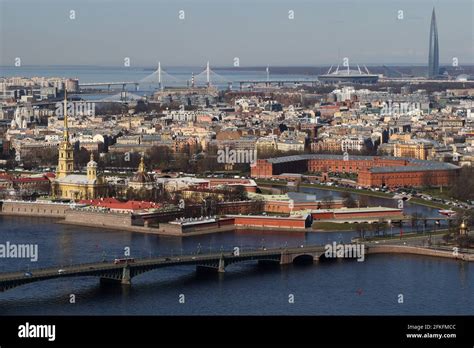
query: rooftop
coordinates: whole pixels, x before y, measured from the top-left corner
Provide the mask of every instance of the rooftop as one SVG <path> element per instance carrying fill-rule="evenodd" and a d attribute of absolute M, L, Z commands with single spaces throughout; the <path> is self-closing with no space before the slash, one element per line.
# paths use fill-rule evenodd
<path fill-rule="evenodd" d="M 369 170 L 375 172 L 383 172 L 431 170 L 449 170 L 458 169 L 459 167 L 450 163 L 431 161 L 421 160 L 403 157 L 383 156 L 384 157 L 376 156 L 370 156 L 350 155 L 348 159 L 355 160 L 365 160 L 369 161 L 378 159 L 383 160 L 396 160 L 409 162 L 411 165 L 404 166 L 374 167 Z M 297 155 L 280 157 L 267 159 L 268 162 L 273 164 L 290 162 L 308 160 L 344 160 L 344 155 L 320 154 L 304 154 L 302 155 Z"/>
<path fill-rule="evenodd" d="M 91 185 L 96 183 L 96 180 L 89 180 L 87 176 L 88 175 L 74 174 L 70 174 L 62 178 L 56 179 L 55 182 L 59 183 L 68 184 Z"/>
<path fill-rule="evenodd" d="M 354 213 L 375 212 L 402 212 L 402 209 L 379 206 L 378 207 L 374 207 L 352 208 L 347 208 L 347 207 L 335 209 L 322 209 L 314 210 L 311 212 L 316 213 L 327 213 L 331 212 L 336 213 Z"/>
<path fill-rule="evenodd" d="M 118 210 L 133 210 L 131 211 L 146 209 L 156 208 L 160 208 L 162 205 L 154 202 L 142 201 L 137 201 L 131 200 L 124 202 L 118 200 L 114 198 L 102 198 L 104 199 L 84 200 L 79 201 L 80 204 L 84 204 L 91 205 L 96 207 L 100 207 Z"/>

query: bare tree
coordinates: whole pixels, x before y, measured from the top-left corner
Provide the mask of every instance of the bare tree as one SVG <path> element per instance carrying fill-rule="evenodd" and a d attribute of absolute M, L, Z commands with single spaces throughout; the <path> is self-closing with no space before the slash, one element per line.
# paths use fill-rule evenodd
<path fill-rule="evenodd" d="M 357 207 L 357 203 L 355 199 L 353 198 L 352 194 L 346 191 L 342 193 L 343 203 L 345 207 L 352 208 Z"/>
<path fill-rule="evenodd" d="M 332 197 L 333 196 L 327 195 L 321 199 L 322 207 L 327 208 L 325 209 L 330 209 L 334 205 L 334 201 Z"/>

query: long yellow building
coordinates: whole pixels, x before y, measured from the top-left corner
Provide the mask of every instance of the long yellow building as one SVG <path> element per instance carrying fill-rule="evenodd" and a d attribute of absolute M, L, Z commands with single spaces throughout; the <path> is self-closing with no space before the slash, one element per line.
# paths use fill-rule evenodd
<path fill-rule="evenodd" d="M 428 156 L 430 149 L 434 146 L 430 143 L 422 142 L 409 142 L 405 143 L 394 143 L 394 157 L 406 157 L 418 159 L 422 160 L 426 160 Z"/>

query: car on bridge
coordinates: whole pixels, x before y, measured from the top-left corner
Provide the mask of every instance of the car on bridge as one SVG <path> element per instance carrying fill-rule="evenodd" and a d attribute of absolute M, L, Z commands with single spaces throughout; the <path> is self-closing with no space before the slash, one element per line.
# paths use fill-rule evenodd
<path fill-rule="evenodd" d="M 66 271 L 63 269 L 59 269 L 58 272 L 58 274 L 64 274 Z"/>
<path fill-rule="evenodd" d="M 119 259 L 115 259 L 114 261 L 114 265 L 115 264 L 132 263 L 135 262 L 135 259 L 133 258 L 123 258 Z"/>
<path fill-rule="evenodd" d="M 26 277 L 32 277 L 32 273 L 30 272 L 25 272 L 24 275 Z"/>

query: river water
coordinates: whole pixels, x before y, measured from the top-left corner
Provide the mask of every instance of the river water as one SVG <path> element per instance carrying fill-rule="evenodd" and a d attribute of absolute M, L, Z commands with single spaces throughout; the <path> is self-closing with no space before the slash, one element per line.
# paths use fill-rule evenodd
<path fill-rule="evenodd" d="M 304 265 L 262 267 L 253 262 L 229 265 L 224 274 L 197 274 L 193 266 L 179 266 L 152 271 L 133 278 L 131 288 L 100 285 L 99 280 L 93 277 L 66 278 L 33 283 L 0 293 L 0 315 L 38 315 L 42 314 L 69 315 L 250 315 L 275 315 L 424 314 L 428 315 L 449 314 L 474 314 L 474 268 L 471 264 L 450 260 L 408 255 L 370 255 L 363 262 L 341 260 Z M 0 216 L 0 243 L 38 243 L 39 257 L 37 262 L 21 259 L 0 259 L 0 272 L 35 269 L 41 267 L 58 266 L 111 259 L 123 255 L 124 247 L 130 247 L 133 258 L 196 252 L 199 247 L 203 252 L 227 249 L 237 246 L 244 248 L 295 246 L 306 244 L 323 244 L 342 241 L 348 242 L 356 233 L 327 232 L 323 233 L 257 231 L 239 231 L 183 238 L 167 237 L 58 224 L 52 219 Z M 406 211 L 417 209 L 427 216 L 438 215 L 435 209 L 405 204 Z M 394 202 L 384 199 L 370 198 L 371 205 L 390 205 Z M 306 192 L 324 196 L 331 192 L 304 188 Z M 75 304 L 69 302 L 71 293 L 75 295 Z M 290 295 L 294 296 L 294 303 L 289 303 Z M 403 294 L 403 303 L 398 302 Z M 335 198 L 340 194 L 333 191 Z"/>

